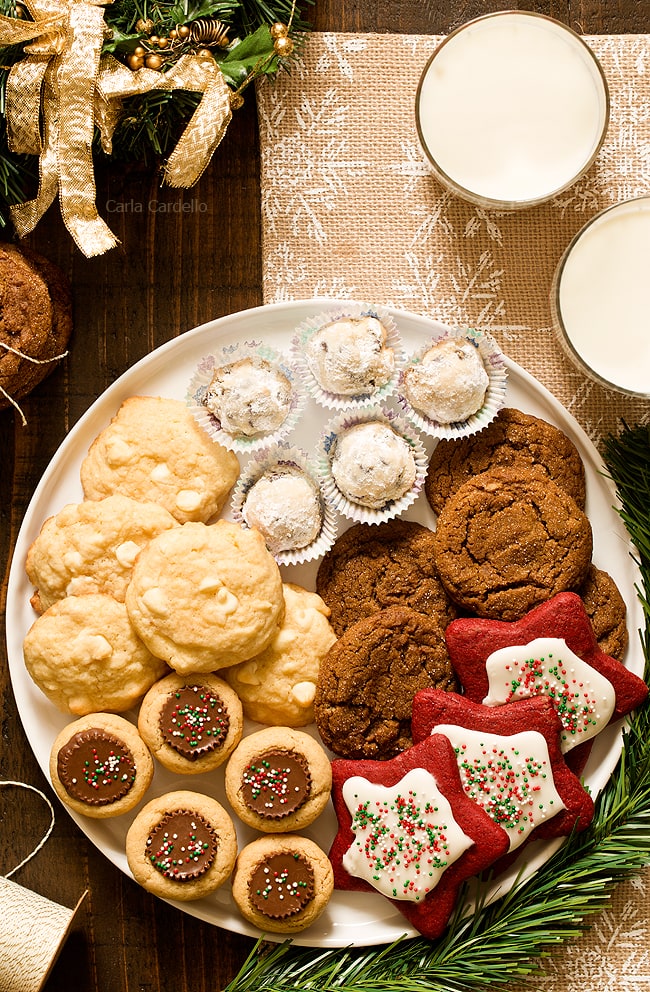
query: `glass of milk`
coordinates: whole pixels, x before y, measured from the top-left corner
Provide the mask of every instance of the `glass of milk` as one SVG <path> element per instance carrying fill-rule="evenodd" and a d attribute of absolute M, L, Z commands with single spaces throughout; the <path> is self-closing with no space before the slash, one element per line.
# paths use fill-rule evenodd
<path fill-rule="evenodd" d="M 578 34 L 554 19 L 533 12 L 501 11 L 468 22 L 447 36 L 426 64 L 416 94 L 416 120 L 420 141 L 439 180 L 459 196 L 489 208 L 510 210 L 542 203 L 573 184 L 592 165 L 605 136 L 609 119 L 609 94 L 606 80 L 596 56 Z"/>
<path fill-rule="evenodd" d="M 560 341 L 570 358 L 591 380 L 629 395 L 650 398 L 650 196 L 642 196 L 621 202 L 598 213 L 580 230 L 568 246 L 555 272 L 551 293 L 551 303 L 555 327 Z"/>

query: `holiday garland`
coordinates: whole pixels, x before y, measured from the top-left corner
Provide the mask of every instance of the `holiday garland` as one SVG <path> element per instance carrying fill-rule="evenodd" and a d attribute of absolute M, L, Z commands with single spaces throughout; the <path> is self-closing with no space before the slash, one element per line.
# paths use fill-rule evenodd
<path fill-rule="evenodd" d="M 434 943 L 421 938 L 399 940 L 385 947 L 318 951 L 293 948 L 289 940 L 274 946 L 258 940 L 240 971 L 222 992 L 425 992 L 466 992 L 526 984 L 528 977 L 543 975 L 545 960 L 557 946 L 575 937 L 589 926 L 589 917 L 605 907 L 615 887 L 650 864 L 650 707 L 644 706 L 626 725 L 620 759 L 612 778 L 596 800 L 596 813 L 587 831 L 572 837 L 529 879 L 517 883 L 505 897 L 488 906 L 479 899 L 472 915 L 463 916 L 463 897 L 445 935 Z M 650 677 L 650 426 L 623 427 L 619 435 L 609 435 L 604 441 L 605 462 L 620 499 L 620 514 L 635 547 L 642 583 L 638 592 L 645 618 L 645 629 L 640 632 L 647 681 Z"/>
<path fill-rule="evenodd" d="M 225 132 L 233 111 L 241 106 L 245 89 L 255 80 L 287 68 L 308 27 L 292 0 L 0 0 L 0 226 L 12 222 L 18 236 L 29 233 L 58 194 L 66 227 L 85 255 L 99 254 L 117 243 L 95 209 L 94 163 L 101 160 L 137 161 L 148 165 L 163 159 L 164 181 L 183 189 L 197 182 Z"/>

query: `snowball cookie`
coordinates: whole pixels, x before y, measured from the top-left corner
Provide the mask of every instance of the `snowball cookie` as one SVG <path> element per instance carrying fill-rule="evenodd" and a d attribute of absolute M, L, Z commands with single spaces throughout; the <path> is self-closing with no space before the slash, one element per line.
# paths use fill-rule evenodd
<path fill-rule="evenodd" d="M 200 899 L 215 891 L 229 878 L 235 863 L 237 852 L 236 834 L 232 820 L 222 805 L 209 796 L 194 792 L 181 790 L 163 795 L 149 802 L 137 815 L 127 833 L 126 840 L 126 854 L 129 867 L 136 881 L 148 891 L 161 898 L 185 901 Z"/>
<path fill-rule="evenodd" d="M 154 769 L 151 755 L 136 729 L 129 721 L 118 715 L 107 713 L 94 713 L 83 717 L 68 725 L 58 734 L 51 749 L 49 767 L 52 784 L 61 802 L 74 811 L 93 818 L 102 818 L 118 816 L 132 809 L 142 799 L 152 780 Z"/>
<path fill-rule="evenodd" d="M 321 745 L 307 733 L 286 727 L 270 727 L 249 735 L 242 740 L 229 759 L 225 773 L 225 788 L 230 805 L 244 823 L 264 833 L 282 833 L 302 829 L 312 823 L 324 809 L 330 796 L 332 776 L 329 758 Z"/>
<path fill-rule="evenodd" d="M 135 630 L 154 655 L 164 659 L 178 673 L 212 672 L 249 659 L 264 650 L 276 634 L 285 610 L 279 568 L 259 533 L 222 519 L 214 524 L 189 523 L 157 535 L 138 556 L 126 596 L 126 606 Z"/>
<path fill-rule="evenodd" d="M 236 455 L 213 441 L 198 425 L 183 401 L 157 397 L 137 396 L 126 399 L 111 422 L 95 439 L 81 465 L 80 474 L 84 494 L 87 499 L 100 499 L 114 493 L 121 493 L 137 500 L 159 502 L 181 523 L 188 521 L 207 521 L 221 511 L 239 474 L 239 465 Z"/>
<path fill-rule="evenodd" d="M 27 633 L 23 646 L 24 661 L 29 675 L 51 702 L 61 710 L 80 716 L 99 711 L 125 712 L 137 703 L 151 685 L 167 671 L 165 663 L 153 655 L 137 637 L 129 620 L 125 605 L 104 594 L 91 594 L 83 596 L 71 596 L 57 602 L 38 618 Z"/>
<path fill-rule="evenodd" d="M 69 504 L 45 521 L 38 536 L 29 548 L 26 559 L 26 573 L 36 589 L 30 603 L 40 613 L 67 596 L 103 592 L 123 602 L 135 558 L 144 545 L 157 534 L 178 524 L 172 515 L 158 503 L 143 503 L 117 493 L 102 500 Z"/>
<path fill-rule="evenodd" d="M 289 933 L 304 930 L 320 916 L 330 900 L 334 886 L 332 866 L 326 854 L 312 841 L 303 836 L 285 834 L 260 837 L 243 848 L 237 858 L 232 883 L 232 896 L 243 916 L 262 931 L 284 932 Z"/>
<path fill-rule="evenodd" d="M 331 611 L 319 595 L 294 584 L 285 583 L 283 587 L 285 606 L 284 620 L 275 637 L 264 651 L 250 660 L 229 668 L 221 673 L 242 700 L 245 716 L 258 723 L 299 727 L 312 723 L 314 719 L 313 703 L 321 660 L 337 638 L 328 620 Z"/>
<path fill-rule="evenodd" d="M 223 763 L 241 739 L 243 728 L 243 716 L 242 705 L 237 695 L 226 682 L 212 674 L 185 676 L 172 673 L 154 684 L 144 697 L 138 715 L 138 730 L 157 760 L 170 771 L 181 774 L 194 774 L 210 771 Z"/>

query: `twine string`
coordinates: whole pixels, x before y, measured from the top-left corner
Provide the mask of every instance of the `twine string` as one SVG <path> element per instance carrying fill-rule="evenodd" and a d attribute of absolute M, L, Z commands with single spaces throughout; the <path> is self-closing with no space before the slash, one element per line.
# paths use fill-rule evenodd
<path fill-rule="evenodd" d="M 48 797 L 38 788 L 27 783 L 11 780 L 0 780 L 0 788 L 7 787 L 13 787 L 26 789 L 32 791 L 42 798 L 48 807 L 50 812 L 50 822 L 44 836 L 29 854 L 17 865 L 10 871 L 3 876 L 8 879 L 16 873 L 36 855 L 43 847 L 49 838 L 55 825 L 55 815 L 53 806 Z"/>

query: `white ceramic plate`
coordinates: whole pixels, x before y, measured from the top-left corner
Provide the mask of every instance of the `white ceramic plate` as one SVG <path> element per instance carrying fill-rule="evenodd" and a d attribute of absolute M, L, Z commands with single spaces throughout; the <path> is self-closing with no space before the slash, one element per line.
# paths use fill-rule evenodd
<path fill-rule="evenodd" d="M 183 399 L 196 364 L 203 356 L 228 343 L 260 338 L 279 349 L 287 349 L 294 328 L 313 313 L 341 306 L 341 301 L 319 299 L 270 305 L 233 314 L 201 326 L 161 346 L 121 376 L 89 409 L 59 447 L 33 496 L 19 534 L 10 573 L 7 602 L 7 645 L 11 678 L 18 709 L 30 744 L 46 777 L 50 750 L 55 734 L 73 718 L 57 711 L 34 685 L 23 667 L 22 640 L 36 617 L 29 602 L 32 589 L 23 570 L 26 552 L 45 519 L 69 503 L 83 499 L 78 467 L 92 441 L 128 396 L 148 394 Z M 638 575 L 630 553 L 630 541 L 615 508 L 615 490 L 602 474 L 602 462 L 583 430 L 553 396 L 525 371 L 508 360 L 507 404 L 551 421 L 572 438 L 584 461 L 587 479 L 587 510 L 594 532 L 594 563 L 613 576 L 628 604 L 630 644 L 626 665 L 640 675 L 644 664 L 637 633 L 644 619 L 635 591 Z M 393 905 L 379 895 L 336 891 L 325 912 L 311 928 L 296 937 L 294 943 L 322 947 L 377 944 L 392 941 L 404 933 L 413 934 Z M 125 835 L 134 813 L 104 821 L 71 814 L 83 832 L 118 868 L 130 875 L 124 851 Z M 194 903 L 174 903 L 184 912 L 231 931 L 252 936 L 260 936 L 237 912 L 227 885 L 210 897 Z M 208 793 L 227 805 L 222 784 L 222 771 L 183 778 L 158 767 L 145 801 L 173 789 L 187 788 Z M 609 778 L 620 754 L 620 733 L 610 727 L 597 740 L 585 774 L 592 793 L 601 789 Z M 429 338 L 436 325 L 431 320 L 402 311 L 392 311 L 408 351 Z M 327 413 L 310 403 L 291 440 L 312 452 Z M 332 805 L 306 833 L 327 851 L 337 827 Z M 313 589 L 318 561 L 306 565 L 282 567 L 284 579 Z M 558 843 L 531 845 L 526 849 L 526 867 L 531 872 L 544 862 Z M 422 493 L 405 515 L 434 528 L 436 520 Z M 238 829 L 240 845 L 251 840 L 254 832 L 240 825 Z M 517 864 L 500 885 L 507 888 L 521 864 Z M 339 531 L 350 525 L 342 520 Z M 429 452 L 434 443 L 426 438 Z"/>

